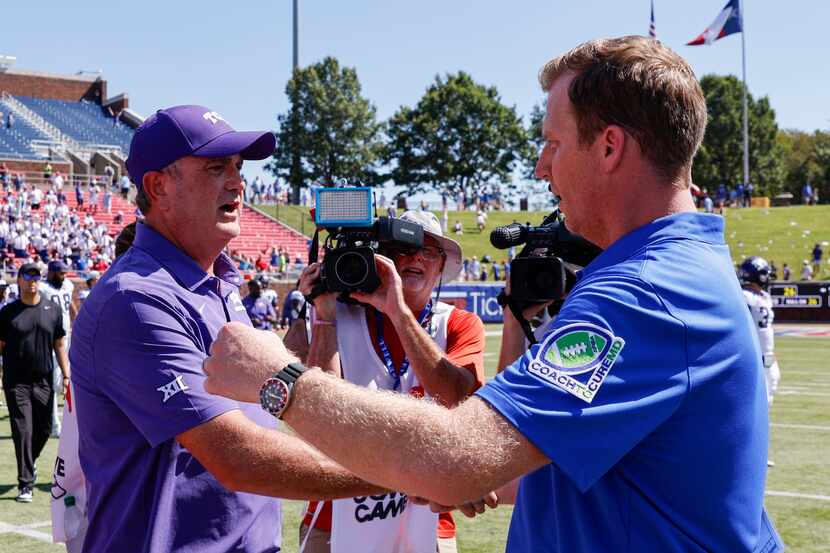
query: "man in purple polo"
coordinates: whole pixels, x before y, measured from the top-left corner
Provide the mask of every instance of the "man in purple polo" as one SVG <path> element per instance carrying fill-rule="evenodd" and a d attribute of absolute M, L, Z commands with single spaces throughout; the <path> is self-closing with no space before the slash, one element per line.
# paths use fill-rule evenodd
<path fill-rule="evenodd" d="M 230 320 L 251 324 L 237 289 L 242 279 L 222 250 L 240 231 L 243 186 L 240 170 L 244 159 L 264 159 L 273 153 L 276 140 L 271 132 L 236 132 L 215 112 L 201 106 L 178 106 L 158 111 L 136 129 L 126 166 L 138 191 L 136 202 L 146 219 L 138 225 L 133 246 L 106 272 L 84 303 L 76 321 L 70 354 L 79 430 L 79 460 L 87 481 L 88 527 L 83 552 L 277 552 L 280 546 L 280 502 L 270 497 L 305 498 L 349 497 L 379 492 L 297 439 L 274 430 L 273 418 L 256 405 L 230 401 L 204 392 L 202 364 L 219 329 Z"/>
<path fill-rule="evenodd" d="M 243 299 L 243 303 L 254 327 L 263 330 L 270 330 L 277 321 L 277 317 L 274 307 L 262 294 L 262 282 L 256 279 L 251 279 L 248 283 L 249 294 Z"/>

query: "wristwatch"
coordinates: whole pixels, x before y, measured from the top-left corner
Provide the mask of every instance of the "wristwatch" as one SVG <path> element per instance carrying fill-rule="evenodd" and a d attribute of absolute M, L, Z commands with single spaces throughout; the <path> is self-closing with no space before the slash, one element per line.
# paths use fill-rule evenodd
<path fill-rule="evenodd" d="M 298 363 L 290 363 L 286 367 L 279 371 L 272 377 L 265 381 L 260 391 L 260 402 L 263 409 L 280 420 L 289 403 L 293 387 L 297 379 L 310 368 Z"/>

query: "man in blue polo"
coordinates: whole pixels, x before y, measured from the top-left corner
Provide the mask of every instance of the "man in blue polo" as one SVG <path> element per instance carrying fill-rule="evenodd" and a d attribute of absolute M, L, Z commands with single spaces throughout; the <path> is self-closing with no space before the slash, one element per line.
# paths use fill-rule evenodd
<path fill-rule="evenodd" d="M 706 122 L 706 101 L 689 65 L 657 40 L 634 36 L 590 41 L 546 64 L 539 78 L 549 100 L 543 127 L 545 145 L 535 171 L 559 197 L 570 228 L 605 250 L 583 272 L 543 339 L 468 400 L 453 410 L 349 387 L 314 370 L 301 371 L 279 414 L 298 434 L 344 466 L 378 484 L 445 505 L 469 503 L 480 512 L 486 491 L 501 488 L 501 496 L 512 500 L 511 481 L 520 478 L 506 550 L 511 553 L 683 551 L 776 552 L 784 549 L 763 507 L 768 438 L 766 397 L 759 347 L 723 237 L 723 220 L 696 211 L 690 191 L 692 160 L 702 140 Z M 267 378 L 294 360 L 279 340 L 231 323 L 220 332 L 205 367 L 206 389 L 235 399 L 254 400 Z M 522 349 L 516 321 L 506 321 L 502 347 L 517 355 Z"/>
<path fill-rule="evenodd" d="M 134 244 L 105 274 L 86 299 L 76 321 L 70 354 L 78 422 L 80 463 L 86 478 L 88 527 L 83 552 L 274 552 L 280 549 L 280 502 L 270 497 L 342 497 L 377 491 L 293 437 L 276 431 L 274 421 L 255 406 L 206 394 L 201 366 L 221 326 L 231 320 L 250 327 L 250 321 L 238 292 L 241 278 L 223 249 L 240 231 L 243 186 L 240 171 L 244 159 L 263 159 L 271 155 L 276 144 L 272 132 L 236 132 L 215 112 L 201 106 L 178 106 L 158 111 L 136 129 L 126 166 L 138 190 L 136 201 L 146 218 L 137 227 Z"/>

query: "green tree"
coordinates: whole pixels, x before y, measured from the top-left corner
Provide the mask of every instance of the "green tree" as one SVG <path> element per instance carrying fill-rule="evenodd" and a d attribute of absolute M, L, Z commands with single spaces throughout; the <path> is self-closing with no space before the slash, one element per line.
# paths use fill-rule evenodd
<path fill-rule="evenodd" d="M 778 133 L 778 142 L 784 154 L 785 190 L 792 193 L 797 199 L 801 200 L 801 191 L 804 184 L 809 181 L 814 188 L 818 188 L 820 200 L 827 201 L 830 190 L 830 133 L 818 130 L 813 133 L 796 130 L 783 130 Z"/>
<path fill-rule="evenodd" d="M 453 194 L 469 188 L 476 193 L 489 184 L 502 184 L 508 188 L 513 186 L 511 176 L 514 170 L 522 165 L 528 157 L 529 144 L 526 131 L 514 108 L 502 104 L 496 88 L 478 84 L 466 73 L 461 72 L 443 77 L 438 76 L 414 108 L 403 106 L 388 121 L 385 161 L 390 168 L 389 176 L 397 184 L 406 186 L 409 193 L 433 190 L 446 190 Z"/>
<path fill-rule="evenodd" d="M 700 81 L 706 99 L 709 120 L 704 141 L 695 159 L 692 178 L 697 185 L 711 189 L 722 183 L 732 185 L 743 182 L 743 148 L 742 103 L 743 84 L 734 76 L 706 75 Z M 783 163 L 784 152 L 777 138 L 778 130 L 774 110 L 770 107 L 768 97 L 763 97 L 757 100 L 749 93 L 748 98 L 750 182 L 755 185 L 756 193 L 774 195 L 781 189 L 785 175 Z"/>
<path fill-rule="evenodd" d="M 540 103 L 534 105 L 530 114 L 530 119 L 528 131 L 528 137 L 530 142 L 529 155 L 525 163 L 526 168 L 525 173 L 525 177 L 531 179 L 535 179 L 535 167 L 545 142 L 543 134 L 543 123 L 546 110 L 546 103 L 544 100 Z"/>
<path fill-rule="evenodd" d="M 376 122 L 376 108 L 361 95 L 361 88 L 355 68 L 342 67 L 334 57 L 328 57 L 316 64 L 296 71 L 285 87 L 291 105 L 286 113 L 278 115 L 278 149 L 266 168 L 274 174 L 288 179 L 292 186 L 295 202 L 299 195 L 299 189 L 318 179 L 324 182 L 331 182 L 338 177 L 373 186 L 379 182 L 378 166 L 383 146 L 381 125 Z"/>

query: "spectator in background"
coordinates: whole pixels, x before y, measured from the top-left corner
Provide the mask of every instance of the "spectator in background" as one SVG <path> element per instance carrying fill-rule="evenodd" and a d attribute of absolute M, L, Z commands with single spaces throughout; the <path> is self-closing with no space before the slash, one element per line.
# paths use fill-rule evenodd
<path fill-rule="evenodd" d="M 48 181 L 51 181 L 53 169 L 50 163 L 47 161 L 44 167 L 43 177 Z"/>
<path fill-rule="evenodd" d="M 270 287 L 270 280 L 266 275 L 261 275 L 258 279 L 261 285 L 261 296 L 266 301 L 274 308 L 276 315 L 276 311 L 279 307 L 279 297 L 277 291 Z M 279 321 L 275 319 L 275 324 Z"/>
<path fill-rule="evenodd" d="M 770 271 L 769 280 L 774 281 L 778 279 L 778 270 L 773 259 L 769 261 Z"/>
<path fill-rule="evenodd" d="M 782 272 L 782 276 L 784 281 L 790 281 L 791 279 L 791 271 L 787 263 L 783 264 Z"/>
<path fill-rule="evenodd" d="M 11 129 L 14 125 L 15 119 L 13 114 L 9 113 L 6 120 L 6 125 L 7 129 Z"/>
<path fill-rule="evenodd" d="M 454 232 L 457 236 L 463 234 L 463 229 L 460 220 L 456 220 L 455 224 L 454 225 Z"/>
<path fill-rule="evenodd" d="M 43 192 L 39 187 L 35 186 L 31 194 L 31 209 L 35 211 L 39 210 L 43 199 Z"/>
<path fill-rule="evenodd" d="M 812 280 L 813 275 L 813 271 L 810 264 L 808 260 L 804 260 L 803 262 L 801 274 L 801 280 L 805 280 L 807 281 Z"/>
<path fill-rule="evenodd" d="M 84 193 L 80 181 L 75 181 L 75 192 L 77 208 L 79 210 L 84 210 Z"/>
<path fill-rule="evenodd" d="M 248 282 L 248 295 L 243 299 L 243 303 L 254 328 L 262 330 L 271 330 L 277 322 L 277 316 L 274 308 L 267 299 L 262 296 L 262 289 L 260 281 L 256 279 L 253 279 Z"/>
<path fill-rule="evenodd" d="M 130 191 L 131 185 L 129 177 L 125 174 L 119 179 L 120 192 L 123 199 L 127 200 Z"/>
<path fill-rule="evenodd" d="M 288 293 L 284 301 L 280 323 L 282 328 L 289 328 L 293 322 L 299 318 L 305 304 L 305 299 L 303 295 L 299 290 L 299 281 L 297 281 L 293 290 Z"/>
<path fill-rule="evenodd" d="M 810 183 L 806 182 L 802 188 L 802 201 L 804 205 L 810 205 L 812 201 L 813 193 L 813 189 Z"/>
<path fill-rule="evenodd" d="M 92 182 L 90 186 L 89 195 L 89 213 L 94 215 L 98 211 L 99 192 L 99 188 L 96 182 Z"/>
<path fill-rule="evenodd" d="M 500 281 L 501 279 L 501 267 L 498 261 L 494 261 L 492 268 L 493 276 L 493 280 L 496 281 Z"/>
<path fill-rule="evenodd" d="M 481 274 L 482 268 L 481 264 L 478 259 L 477 256 L 473 256 L 469 264 L 468 269 L 468 276 L 469 280 L 478 280 Z"/>
<path fill-rule="evenodd" d="M 703 196 L 703 202 L 702 200 L 703 208 L 705 213 L 713 213 L 714 209 L 714 203 L 712 199 L 704 189 Z"/>
<path fill-rule="evenodd" d="M 822 269 L 821 264 L 823 255 L 823 251 L 820 243 L 816 243 L 811 253 L 812 259 L 812 270 L 814 275 L 816 279 L 821 280 Z"/>
<path fill-rule="evenodd" d="M 111 165 L 107 165 L 104 170 L 105 178 L 105 188 L 109 188 L 113 185 L 115 173 L 114 169 Z"/>
<path fill-rule="evenodd" d="M 29 239 L 27 235 L 21 232 L 14 238 L 13 243 L 14 257 L 20 259 L 24 259 L 28 258 L 28 253 Z"/>
<path fill-rule="evenodd" d="M 479 209 L 477 214 L 476 221 L 477 226 L 480 233 L 484 231 L 486 224 L 486 215 L 483 209 Z"/>
<path fill-rule="evenodd" d="M 100 277 L 100 272 L 93 270 L 88 273 L 85 282 L 86 288 L 79 290 L 77 298 L 77 307 L 76 311 L 80 309 L 80 305 L 87 299 L 92 289 L 97 282 Z"/>
<path fill-rule="evenodd" d="M 103 198 L 103 211 L 108 214 L 112 213 L 111 212 L 112 200 L 112 193 L 110 187 L 106 187 L 104 191 Z"/>

